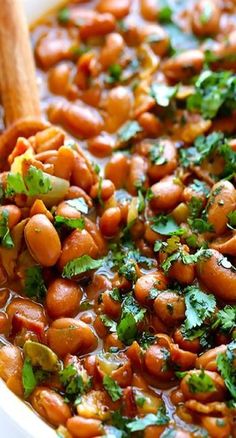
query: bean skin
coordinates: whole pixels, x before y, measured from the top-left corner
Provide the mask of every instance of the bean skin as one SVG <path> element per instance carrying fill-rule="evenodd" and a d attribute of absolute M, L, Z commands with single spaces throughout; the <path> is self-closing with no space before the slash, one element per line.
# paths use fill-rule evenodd
<path fill-rule="evenodd" d="M 160 155 L 163 157 L 164 163 L 159 165 L 150 163 L 148 170 L 148 174 L 153 182 L 155 182 L 159 180 L 164 177 L 173 173 L 177 166 L 177 151 L 174 144 L 169 140 L 164 140 L 157 143 L 163 148 L 163 153 Z"/>
<path fill-rule="evenodd" d="M 72 433 L 75 438 L 94 438 L 98 436 L 100 436 L 104 434 L 104 430 L 101 421 L 96 419 L 89 419 L 79 416 L 74 416 L 67 421 L 67 427 L 70 433 Z"/>
<path fill-rule="evenodd" d="M 105 13 L 97 14 L 96 13 L 91 16 L 91 18 L 84 22 L 80 27 L 80 35 L 82 39 L 86 39 L 92 37 L 103 36 L 112 32 L 115 30 L 116 23 L 113 15 L 109 13 Z"/>
<path fill-rule="evenodd" d="M 61 357 L 64 357 L 68 354 L 75 354 L 77 353 L 84 354 L 94 350 L 97 345 L 97 339 L 91 328 L 85 323 L 79 320 L 71 318 L 59 318 L 53 322 L 49 328 L 47 333 L 48 337 L 48 344 L 51 349 L 57 354 Z"/>
<path fill-rule="evenodd" d="M 100 228 L 103 235 L 107 237 L 111 237 L 115 235 L 116 235 L 119 230 L 119 225 L 121 221 L 121 212 L 119 208 L 120 207 L 112 207 L 114 208 L 110 208 L 105 211 L 100 219 Z"/>
<path fill-rule="evenodd" d="M 37 387 L 32 394 L 30 398 L 33 407 L 36 411 L 39 414 L 47 421 L 54 426 L 64 425 L 71 416 L 71 411 L 68 405 L 64 400 L 62 396 L 57 393 L 53 390 L 46 387 Z"/>
<path fill-rule="evenodd" d="M 106 179 L 103 179 L 101 185 L 100 191 L 100 195 L 103 201 L 107 201 L 114 193 L 115 189 L 115 187 L 111 180 Z M 96 199 L 99 193 L 99 184 L 97 181 L 92 187 L 90 193 L 91 198 Z"/>
<path fill-rule="evenodd" d="M 117 61 L 119 58 L 124 48 L 124 40 L 122 36 L 118 33 L 110 33 L 106 38 L 104 47 L 101 50 L 100 57 L 100 61 L 104 69 L 106 69 L 113 64 L 117 63 Z"/>
<path fill-rule="evenodd" d="M 209 36 L 216 34 L 219 30 L 220 20 L 220 14 L 221 12 L 216 0 L 200 0 L 195 6 L 192 15 L 192 27 L 193 31 L 196 35 L 200 37 Z M 204 15 L 203 11 L 210 10 L 209 17 Z"/>
<path fill-rule="evenodd" d="M 226 180 L 225 181 L 221 181 L 215 184 L 212 188 L 210 196 L 207 207 L 207 213 L 208 221 L 213 227 L 216 235 L 220 235 L 224 234 L 227 228 L 228 214 L 233 211 L 236 207 L 236 191 L 232 183 Z"/>
<path fill-rule="evenodd" d="M 7 385 L 14 393 L 20 397 L 23 397 L 22 374 L 23 361 L 22 356 L 20 349 L 15 346 L 11 345 L 4 345 L 0 350 L 0 377 L 5 381 Z"/>
<path fill-rule="evenodd" d="M 180 201 L 183 190 L 182 184 L 176 181 L 176 177 L 172 176 L 167 176 L 155 184 L 150 187 L 152 191 L 154 196 L 150 202 L 151 207 L 156 210 L 156 209 L 165 210 L 173 209 Z"/>
<path fill-rule="evenodd" d="M 134 291 L 136 299 L 142 304 L 147 304 L 150 299 L 150 290 L 156 287 L 158 291 L 159 290 L 165 290 L 167 287 L 167 281 L 163 273 L 164 272 L 158 271 L 157 273 L 153 274 L 147 274 L 140 277 L 136 282 Z"/>
<path fill-rule="evenodd" d="M 30 300 L 26 298 L 22 298 L 18 297 L 20 298 L 14 298 L 8 305 L 6 309 L 10 322 L 12 321 L 13 317 L 17 314 L 31 320 L 40 322 L 46 325 L 46 321 L 47 322 L 43 306 Z"/>
<path fill-rule="evenodd" d="M 79 285 L 75 282 L 69 280 L 63 279 L 58 278 L 51 283 L 48 289 L 46 297 L 46 305 L 49 316 L 54 319 L 62 317 L 73 317 L 78 313 L 80 302 L 82 295 L 82 291 Z"/>
<path fill-rule="evenodd" d="M 59 237 L 57 231 L 46 216 L 42 214 L 37 214 L 28 221 L 25 227 L 24 234 L 26 243 L 29 250 L 33 258 L 39 263 L 43 266 L 49 267 L 55 265 L 57 261 L 60 256 L 61 250 L 61 245 Z"/>
<path fill-rule="evenodd" d="M 185 317 L 185 305 L 184 298 L 173 291 L 167 291 L 159 294 L 155 300 L 154 305 L 154 309 L 158 317 L 169 326 L 176 324 L 183 321 Z"/>
<path fill-rule="evenodd" d="M 153 375 L 158 378 L 160 378 L 163 380 L 168 380 L 172 378 L 173 376 L 173 370 L 168 369 L 168 366 L 167 366 L 163 348 L 157 345 L 151 345 L 153 346 L 149 347 L 145 354 L 145 364 L 148 371 Z"/>
<path fill-rule="evenodd" d="M 130 164 L 128 157 L 127 157 L 121 153 L 116 153 L 107 164 L 105 168 L 105 176 L 113 182 L 117 190 L 118 189 L 123 188 L 127 180 Z"/>
<path fill-rule="evenodd" d="M 75 229 L 65 240 L 63 244 L 61 255 L 59 261 L 59 266 L 61 270 L 69 261 L 74 259 L 80 257 L 85 254 L 90 256 L 93 258 L 97 257 L 98 253 L 98 248 L 94 240 L 90 234 L 85 229 L 81 231 Z"/>
<path fill-rule="evenodd" d="M 184 52 L 169 59 L 164 63 L 163 67 L 163 71 L 167 78 L 174 82 L 179 82 L 177 81 L 185 80 L 199 73 L 203 66 L 204 60 L 204 55 L 201 51 L 196 49 L 197 50 L 189 50 Z"/>
<path fill-rule="evenodd" d="M 83 189 L 88 194 L 90 190 L 94 181 L 94 178 L 92 173 L 84 158 L 79 155 L 76 154 L 73 168 L 71 177 L 72 183 Z"/>
<path fill-rule="evenodd" d="M 202 368 L 211 371 L 217 371 L 217 364 L 216 360 L 218 355 L 226 352 L 227 346 L 223 344 L 219 346 L 211 349 L 207 351 L 197 358 L 196 363 L 196 368 Z"/>
<path fill-rule="evenodd" d="M 228 235 L 224 237 L 219 237 L 211 242 L 209 245 L 209 247 L 218 251 L 222 254 L 227 255 L 236 256 L 236 234 L 232 234 L 234 235 Z"/>
<path fill-rule="evenodd" d="M 116 131 L 130 118 L 132 110 L 133 100 L 133 95 L 128 87 L 121 86 L 117 86 L 112 89 L 109 93 L 107 97 L 106 104 L 107 115 L 105 123 L 105 128 L 109 133 L 113 133 Z"/>
<path fill-rule="evenodd" d="M 226 301 L 236 301 L 236 275 L 235 271 L 231 267 L 230 262 L 217 251 L 212 249 L 207 251 L 212 256 L 208 258 L 204 258 L 197 263 L 197 276 L 200 281 L 204 283 L 207 288 L 217 297 Z"/>
<path fill-rule="evenodd" d="M 111 155 L 115 144 L 114 139 L 112 136 L 106 133 L 101 133 L 101 134 L 88 140 L 88 148 L 91 154 L 97 157 L 102 158 L 106 157 Z"/>
<path fill-rule="evenodd" d="M 131 2 L 130 0 L 113 0 L 112 2 L 109 0 L 99 0 L 97 7 L 97 10 L 102 13 L 103 13 L 107 12 L 112 14 L 117 20 L 119 20 L 125 17 L 129 13 Z"/>
<path fill-rule="evenodd" d="M 158 9 L 158 2 L 155 0 L 139 0 L 140 4 L 140 10 L 143 17 L 144 18 L 147 20 L 152 21 L 156 21 L 156 18 L 157 20 L 159 10 Z"/>

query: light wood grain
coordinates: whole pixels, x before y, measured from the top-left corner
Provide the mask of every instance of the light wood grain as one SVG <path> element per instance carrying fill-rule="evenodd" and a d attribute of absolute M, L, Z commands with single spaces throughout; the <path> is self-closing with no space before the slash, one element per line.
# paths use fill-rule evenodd
<path fill-rule="evenodd" d="M 32 51 L 29 38 L 27 22 L 23 12 L 22 5 L 20 0 L 0 0 L 0 83 L 1 99 L 5 114 L 5 120 L 6 126 L 9 126 L 20 118 L 29 117 L 40 117 L 40 108 L 39 97 L 35 73 L 35 69 Z"/>

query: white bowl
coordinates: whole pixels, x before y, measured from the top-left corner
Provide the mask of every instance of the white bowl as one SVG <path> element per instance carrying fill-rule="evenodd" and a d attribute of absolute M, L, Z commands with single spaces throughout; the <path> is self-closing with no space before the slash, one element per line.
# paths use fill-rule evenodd
<path fill-rule="evenodd" d="M 0 438 L 55 438 L 58 436 L 52 428 L 51 428 L 44 422 L 23 402 L 8 389 L 3 381 L 0 378 Z M 32 24 L 45 14 L 49 10 L 63 3 L 62 0 L 20 0 L 23 2 L 29 24 Z"/>

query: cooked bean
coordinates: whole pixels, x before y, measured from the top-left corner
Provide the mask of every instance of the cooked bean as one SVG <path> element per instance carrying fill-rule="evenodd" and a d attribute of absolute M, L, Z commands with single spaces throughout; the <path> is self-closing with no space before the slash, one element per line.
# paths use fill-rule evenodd
<path fill-rule="evenodd" d="M 107 201 L 114 193 L 115 189 L 114 185 L 111 181 L 107 179 L 103 179 L 101 182 L 101 187 L 99 187 L 99 182 L 98 182 L 92 186 L 90 193 L 90 196 L 94 199 L 95 199 L 100 195 L 100 196 L 103 201 Z M 100 193 L 99 192 L 100 189 Z"/>
<path fill-rule="evenodd" d="M 86 20 L 81 24 L 80 29 L 80 35 L 82 39 L 85 39 L 93 37 L 102 36 L 114 31 L 115 27 L 115 19 L 113 15 L 109 13 L 105 13 L 101 14 L 93 14 L 90 19 Z"/>
<path fill-rule="evenodd" d="M 22 298 L 18 297 L 20 298 L 14 298 L 8 305 L 6 309 L 10 322 L 12 321 L 13 317 L 17 314 L 22 316 L 30 320 L 37 321 L 43 323 L 45 326 L 46 322 L 46 318 L 43 306 L 30 300 L 26 298 Z"/>
<path fill-rule="evenodd" d="M 137 281 L 135 285 L 134 291 L 136 299 L 142 304 L 147 304 L 150 299 L 151 299 L 150 294 L 151 289 L 164 290 L 167 288 L 167 281 L 162 271 L 159 271 L 153 274 L 147 274 L 140 277 Z"/>
<path fill-rule="evenodd" d="M 232 183 L 226 180 L 217 183 L 213 186 L 211 192 L 207 207 L 207 212 L 208 222 L 213 225 L 214 232 L 218 235 L 222 234 L 227 230 L 228 214 L 236 208 L 236 191 Z"/>
<path fill-rule="evenodd" d="M 0 350 L 0 376 L 6 383 L 9 388 L 20 397 L 24 396 L 23 395 L 22 378 L 22 373 L 23 361 L 21 352 L 19 348 L 15 346 L 11 345 L 4 345 Z"/>
<path fill-rule="evenodd" d="M 93 438 L 97 436 L 100 436 L 104 434 L 104 430 L 101 421 L 96 419 L 89 419 L 79 416 L 73 416 L 75 417 L 71 418 L 67 421 L 67 426 L 68 430 L 72 433 L 75 438 Z"/>
<path fill-rule="evenodd" d="M 118 33 L 111 33 L 106 37 L 105 44 L 101 51 L 100 56 L 100 61 L 104 69 L 106 69 L 113 64 L 116 64 L 124 48 L 124 41 L 122 36 Z"/>
<path fill-rule="evenodd" d="M 151 205 L 154 209 L 167 210 L 174 208 L 179 202 L 183 191 L 183 187 L 181 183 L 173 176 L 167 176 L 152 186 L 151 185 L 151 189 L 154 195 L 150 202 Z"/>
<path fill-rule="evenodd" d="M 160 135 L 162 128 L 161 122 L 160 119 L 153 114 L 148 112 L 144 112 L 139 116 L 138 121 L 141 126 L 146 132 L 147 135 L 151 137 L 156 137 Z"/>
<path fill-rule="evenodd" d="M 130 89 L 123 86 L 119 86 L 114 88 L 109 92 L 106 103 L 107 116 L 105 124 L 106 130 L 110 133 L 114 132 L 121 127 L 121 125 L 125 123 L 129 118 L 131 114 L 133 101 L 133 97 Z"/>
<path fill-rule="evenodd" d="M 130 164 L 129 165 L 129 160 L 126 156 L 121 153 L 116 153 L 107 164 L 105 168 L 105 176 L 113 182 L 117 190 L 118 189 L 124 187 L 125 184 L 127 180 Z"/>
<path fill-rule="evenodd" d="M 195 370 L 190 370 L 186 375 L 181 381 L 180 386 L 185 398 L 185 400 L 194 399 L 201 402 L 206 403 L 214 401 L 220 401 L 224 399 L 226 390 L 223 379 L 216 372 L 208 371 L 204 371 L 205 375 L 206 375 L 211 379 L 212 389 L 208 391 L 202 391 L 202 392 L 195 390 L 195 388 L 191 386 L 191 376 L 195 375 L 200 376 L 203 371 Z"/>
<path fill-rule="evenodd" d="M 168 380 L 172 378 L 173 376 L 173 370 L 170 369 L 168 365 L 168 350 L 163 347 L 161 347 L 157 345 L 151 345 L 153 346 L 149 347 L 145 354 L 145 364 L 148 371 L 154 376 L 163 380 Z"/>
<path fill-rule="evenodd" d="M 102 158 L 111 155 L 115 144 L 114 139 L 112 136 L 106 133 L 101 133 L 100 135 L 92 138 L 88 140 L 88 148 L 91 154 L 95 155 L 94 156 Z"/>
<path fill-rule="evenodd" d="M 217 251 L 215 250 L 208 250 L 211 256 L 207 258 L 204 258 L 197 263 L 197 275 L 200 281 L 202 281 L 209 290 L 217 296 L 217 297 L 226 301 L 236 301 L 236 275 L 235 271 L 230 262 Z"/>
<path fill-rule="evenodd" d="M 147 20 L 154 21 L 157 19 L 159 10 L 158 6 L 158 2 L 155 0 L 140 0 L 140 8 L 142 16 Z"/>
<path fill-rule="evenodd" d="M 226 345 L 221 345 L 219 346 L 214 348 L 207 351 L 197 358 L 196 363 L 196 368 L 201 368 L 206 369 L 210 371 L 217 371 L 217 364 L 216 359 L 217 361 L 217 356 L 222 353 L 225 353 L 227 348 Z"/>
<path fill-rule="evenodd" d="M 169 277 L 175 280 L 181 284 L 191 285 L 193 283 L 195 276 L 195 265 L 193 264 L 184 264 L 183 262 L 176 260 L 172 265 L 168 273 Z"/>
<path fill-rule="evenodd" d="M 62 64 L 56 65 L 57 66 L 51 68 L 48 75 L 48 81 L 49 87 L 52 92 L 56 94 L 62 95 L 66 94 L 70 76 L 71 68 L 68 64 L 64 63 L 60 63 Z"/>
<path fill-rule="evenodd" d="M 193 31 L 196 35 L 201 37 L 204 36 L 210 36 L 215 34 L 219 31 L 220 19 L 220 10 L 219 6 L 216 1 L 212 0 L 200 0 L 196 5 L 193 11 L 192 18 L 192 27 Z"/>
<path fill-rule="evenodd" d="M 33 258 L 43 266 L 53 266 L 57 261 L 60 256 L 61 250 L 61 245 L 59 237 L 57 231 L 46 216 L 42 214 L 37 214 L 31 218 L 26 225 L 24 232 L 26 244 Z"/>
<path fill-rule="evenodd" d="M 50 127 L 50 128 L 37 132 L 34 138 L 35 140 L 35 147 L 37 154 L 53 150 L 53 151 L 59 149 L 59 147 L 63 145 L 65 137 L 64 133 L 60 128 L 56 127 Z"/>
<path fill-rule="evenodd" d="M 207 430 L 209 434 L 211 434 L 212 438 L 217 438 L 221 437 L 222 438 L 226 438 L 230 436 L 230 425 L 228 419 L 228 417 L 221 417 L 221 418 L 209 416 L 202 416 L 201 421 L 202 426 Z"/>
<path fill-rule="evenodd" d="M 100 219 L 100 228 L 103 235 L 107 237 L 111 237 L 117 234 L 119 227 L 121 219 L 121 212 L 119 208 L 120 207 L 112 207 L 114 208 L 110 208 L 105 211 Z"/>
<path fill-rule="evenodd" d="M 108 12 L 115 16 L 115 18 L 119 20 L 120 19 L 124 18 L 129 12 L 131 1 L 129 0 L 122 0 L 116 1 L 118 0 L 113 0 L 111 3 L 110 0 L 99 0 L 98 4 L 97 5 L 97 10 L 100 12 Z"/>
<path fill-rule="evenodd" d="M 73 169 L 72 174 L 72 183 L 78 186 L 88 193 L 90 190 L 94 181 L 93 175 L 90 168 L 88 166 L 85 159 L 81 156 L 80 155 L 76 155 Z"/>
<path fill-rule="evenodd" d="M 54 175 L 61 178 L 65 179 L 70 180 L 71 175 L 73 170 L 75 159 L 73 151 L 69 148 L 65 146 L 63 146 L 59 148 L 57 157 L 54 163 Z"/>
<path fill-rule="evenodd" d="M 61 255 L 59 261 L 59 265 L 61 269 L 71 260 L 80 257 L 84 255 L 89 255 L 94 259 L 98 254 L 98 248 L 94 240 L 90 234 L 85 230 L 80 231 L 75 229 L 65 240 L 63 244 L 62 249 Z"/>
<path fill-rule="evenodd" d="M 47 332 L 48 336 L 48 343 L 49 347 L 61 357 L 63 357 L 67 354 L 75 354 L 77 353 L 84 354 L 94 350 L 97 345 L 97 339 L 91 328 L 86 324 L 79 320 L 74 319 L 70 318 L 59 318 L 52 323 Z"/>
<path fill-rule="evenodd" d="M 0 206 L 0 219 L 2 216 L 3 211 L 7 212 L 8 216 L 7 217 L 7 221 L 9 229 L 11 229 L 20 221 L 21 217 L 21 210 L 16 205 L 12 205 L 10 204 L 8 205 Z"/>
<path fill-rule="evenodd" d="M 209 247 L 216 250 L 222 254 L 236 256 L 236 234 L 232 234 L 234 235 L 227 235 L 223 237 L 219 237 L 212 241 L 209 245 Z"/>
<path fill-rule="evenodd" d="M 154 302 L 154 309 L 157 315 L 164 322 L 169 326 L 176 324 L 184 320 L 185 316 L 185 304 L 184 297 L 175 292 L 169 291 L 159 293 L 157 297 Z"/>
<path fill-rule="evenodd" d="M 82 291 L 79 285 L 75 282 L 69 280 L 63 279 L 55 279 L 50 285 L 47 292 L 46 299 L 46 304 L 48 313 L 50 317 L 54 319 L 62 317 L 73 317 L 78 313 L 80 302 L 82 295 Z"/>
<path fill-rule="evenodd" d="M 160 157 L 164 159 L 163 160 L 161 164 L 155 164 L 155 160 L 152 164 L 152 159 L 148 169 L 148 174 L 153 182 L 157 181 L 164 177 L 173 173 L 177 166 L 177 151 L 175 147 L 174 143 L 168 140 L 164 140 L 157 143 L 157 151 L 160 150 Z"/>
<path fill-rule="evenodd" d="M 150 38 L 150 44 L 155 54 L 159 56 L 164 56 L 168 50 L 169 46 L 169 39 L 168 35 L 164 29 L 158 25 L 156 24 L 149 24 L 145 26 L 139 28 L 140 36 L 140 41 L 144 43 L 149 41 Z M 154 42 L 152 42 L 153 39 Z"/>
<path fill-rule="evenodd" d="M 62 424 L 66 424 L 67 420 L 72 416 L 71 411 L 68 405 L 64 400 L 62 396 L 53 390 L 46 387 L 37 387 L 34 391 L 31 396 L 31 400 L 33 408 L 47 421 L 54 426 L 58 426 Z"/>
<path fill-rule="evenodd" d="M 204 60 L 204 55 L 201 51 L 196 49 L 197 50 L 189 50 L 175 56 L 166 61 L 163 66 L 163 71 L 167 78 L 175 82 L 186 80 L 194 75 L 199 73 L 203 66 Z"/>

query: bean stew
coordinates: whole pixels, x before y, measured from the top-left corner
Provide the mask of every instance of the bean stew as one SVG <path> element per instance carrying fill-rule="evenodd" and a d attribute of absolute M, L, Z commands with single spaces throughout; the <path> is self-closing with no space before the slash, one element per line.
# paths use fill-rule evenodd
<path fill-rule="evenodd" d="M 21 398 L 64 438 L 139 438 L 219 438 L 236 437 L 236 206 L 236 0 L 74 0 L 41 20 L 31 31 L 41 95 L 42 110 L 47 121 L 36 134 L 19 136 L 0 173 L 0 376 L 11 390 Z"/>

